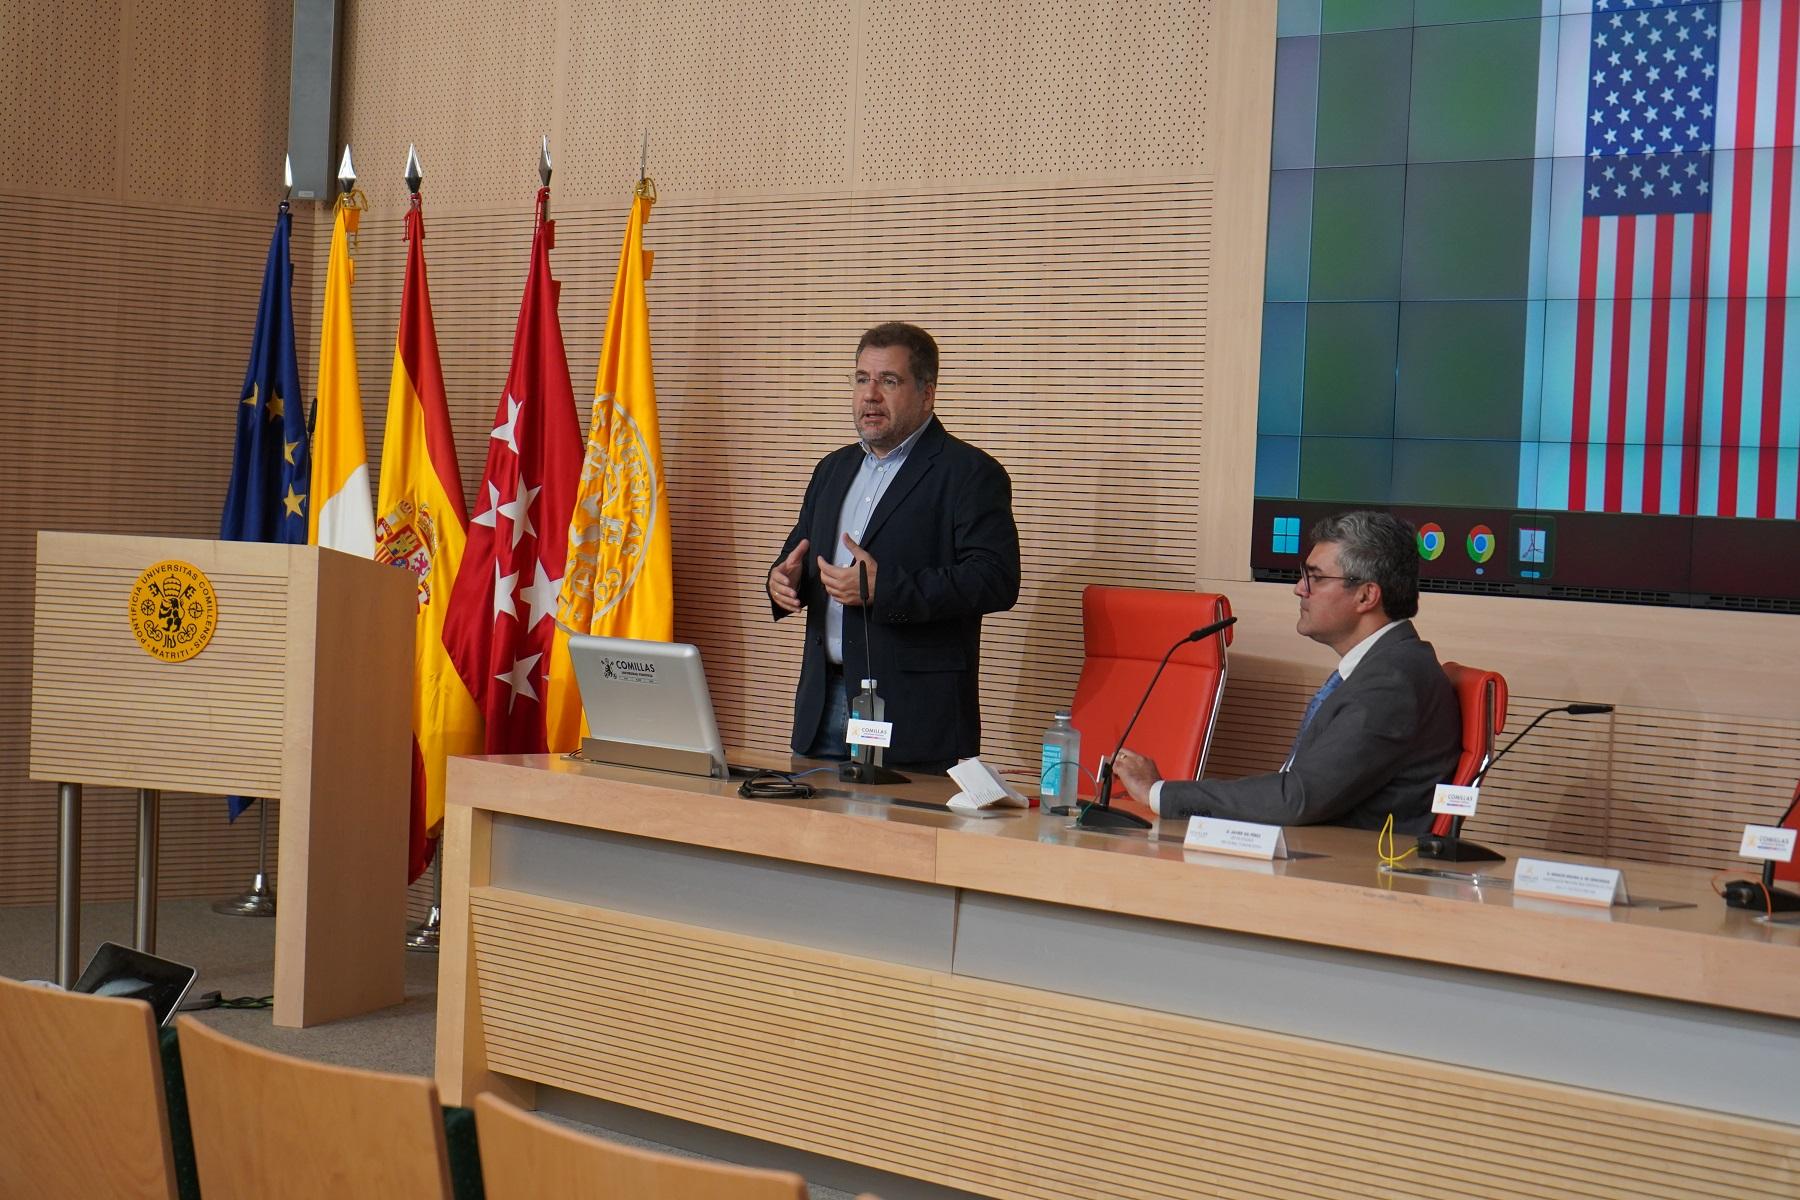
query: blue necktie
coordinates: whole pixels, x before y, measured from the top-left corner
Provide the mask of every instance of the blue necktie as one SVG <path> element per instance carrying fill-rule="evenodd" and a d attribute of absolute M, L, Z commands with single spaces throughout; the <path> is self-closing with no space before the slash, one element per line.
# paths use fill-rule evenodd
<path fill-rule="evenodd" d="M 1305 710 L 1301 724 L 1289 756 L 1290 763 L 1297 753 L 1302 737 L 1331 693 L 1343 682 L 1341 675 L 1335 669 L 1315 694 Z"/>

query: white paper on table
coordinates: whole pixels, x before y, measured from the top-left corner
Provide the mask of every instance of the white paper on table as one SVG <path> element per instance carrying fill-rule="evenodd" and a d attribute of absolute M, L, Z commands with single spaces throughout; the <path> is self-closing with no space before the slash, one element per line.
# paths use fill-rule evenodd
<path fill-rule="evenodd" d="M 994 769 L 977 758 L 962 760 L 948 770 L 948 775 L 962 790 L 948 801 L 948 808 L 966 811 L 977 811 L 997 806 L 1006 807 L 1029 807 L 1029 801 L 1000 777 Z"/>

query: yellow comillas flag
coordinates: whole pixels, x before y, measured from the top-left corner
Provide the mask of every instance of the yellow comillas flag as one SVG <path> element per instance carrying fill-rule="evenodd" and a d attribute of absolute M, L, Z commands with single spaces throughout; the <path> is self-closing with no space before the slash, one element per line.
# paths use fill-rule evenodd
<path fill-rule="evenodd" d="M 363 204 L 360 192 L 345 191 L 336 203 L 327 270 L 312 437 L 312 500 L 308 542 L 363 557 L 373 557 L 375 548 L 374 524 L 352 320 L 351 295 L 355 265 L 348 248 L 348 236 L 356 231 Z"/>
<path fill-rule="evenodd" d="M 446 756 L 482 752 L 481 718 L 472 696 L 451 662 L 442 635 L 451 594 L 468 541 L 468 518 L 443 380 L 426 277 L 421 201 L 415 192 L 405 221 L 407 257 L 386 419 L 376 532 L 380 559 L 410 569 L 418 578 L 413 696 L 414 745 L 408 881 L 417 878 L 429 865 L 444 812 Z"/>
<path fill-rule="evenodd" d="M 620 255 L 597 379 L 584 465 L 569 533 L 569 554 L 558 609 L 559 624 L 575 632 L 664 641 L 672 640 L 674 616 L 671 542 L 653 374 L 650 330 L 645 283 L 651 271 L 651 253 L 643 250 L 643 231 L 656 196 L 653 182 L 645 178 L 638 184 Z"/>

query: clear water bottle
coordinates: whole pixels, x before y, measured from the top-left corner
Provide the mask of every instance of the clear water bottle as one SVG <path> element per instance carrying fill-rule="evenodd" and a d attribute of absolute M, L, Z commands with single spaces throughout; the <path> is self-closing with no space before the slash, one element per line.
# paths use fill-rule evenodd
<path fill-rule="evenodd" d="M 876 690 L 877 680 L 870 678 L 861 679 L 861 690 L 853 697 L 849 709 L 849 717 L 856 720 L 885 721 L 885 703 Z M 852 760 L 858 763 L 875 766 L 883 766 L 884 748 L 876 746 L 854 745 L 850 748 Z"/>
<path fill-rule="evenodd" d="M 1070 709 L 1058 710 L 1043 736 L 1040 778 L 1041 806 L 1076 803 L 1079 786 L 1080 733 L 1072 724 Z"/>

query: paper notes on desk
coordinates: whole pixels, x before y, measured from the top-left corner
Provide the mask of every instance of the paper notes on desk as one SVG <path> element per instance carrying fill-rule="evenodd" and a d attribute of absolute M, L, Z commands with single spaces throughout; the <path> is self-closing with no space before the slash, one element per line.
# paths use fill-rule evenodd
<path fill-rule="evenodd" d="M 968 813 L 999 807 L 1029 807 L 1028 799 L 1010 786 L 989 766 L 976 757 L 960 761 L 948 770 L 948 775 L 962 790 L 948 801 L 948 807 L 953 810 Z"/>
<path fill-rule="evenodd" d="M 1603 907 L 1630 903 L 1622 871 L 1610 868 L 1521 858 L 1517 861 L 1513 877 L 1514 894 Z"/>
<path fill-rule="evenodd" d="M 1281 826 L 1196 816 L 1190 818 L 1184 841 L 1185 847 L 1221 854 L 1266 860 L 1288 857 Z"/>

